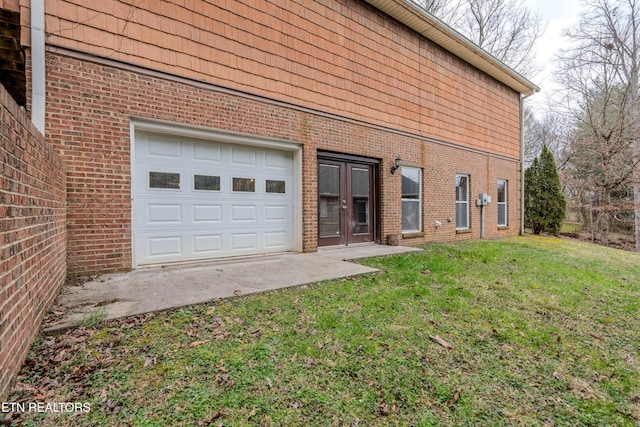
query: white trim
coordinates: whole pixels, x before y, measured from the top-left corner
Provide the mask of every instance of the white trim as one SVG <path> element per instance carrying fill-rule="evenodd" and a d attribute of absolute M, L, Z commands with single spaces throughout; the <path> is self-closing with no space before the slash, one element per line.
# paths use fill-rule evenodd
<path fill-rule="evenodd" d="M 423 232 L 423 211 L 422 213 L 423 203 L 422 185 L 423 177 L 423 168 L 419 167 L 407 166 L 402 166 L 402 172 L 406 170 L 404 169 L 409 169 L 418 171 L 419 177 L 418 200 L 417 200 L 419 208 L 418 210 L 419 214 L 418 229 L 408 230 L 401 229 L 403 234 L 418 233 Z M 417 199 L 406 199 L 402 197 L 402 187 L 401 189 L 401 201 L 403 206 L 405 201 L 411 202 L 415 202 Z M 404 218 L 404 212 L 402 212 L 400 217 Z"/>
<path fill-rule="evenodd" d="M 132 117 L 130 123 L 131 188 L 131 235 L 132 257 L 132 269 L 137 268 L 133 220 L 136 216 L 134 194 L 136 186 L 135 179 L 135 136 L 138 131 L 149 131 L 163 134 L 210 140 L 227 143 L 275 149 L 293 152 L 293 177 L 292 190 L 294 206 L 294 222 L 293 227 L 294 251 L 303 252 L 302 223 L 303 202 L 302 179 L 302 160 L 303 154 L 302 143 L 275 138 L 228 131 L 219 129 L 168 121 L 138 117 Z"/>
<path fill-rule="evenodd" d="M 456 192 L 456 230 L 466 230 L 470 229 L 470 175 L 466 174 L 456 174 L 456 181 L 458 177 L 462 178 L 462 177 L 466 178 L 466 201 L 458 201 L 457 194 L 457 190 Z M 457 220 L 457 204 L 466 204 L 466 227 L 458 227 Z M 455 188 L 457 189 L 457 184 Z"/>
<path fill-rule="evenodd" d="M 509 225 L 508 216 L 508 180 L 504 179 L 497 179 L 497 187 L 500 183 L 504 183 L 504 194 L 505 198 L 503 202 L 500 202 L 499 197 L 499 190 L 496 198 L 496 203 L 498 211 L 497 220 L 497 227 L 505 227 Z M 502 224 L 499 223 L 500 214 L 499 210 L 501 205 L 504 205 L 505 215 L 504 219 L 506 221 Z"/>
<path fill-rule="evenodd" d="M 42 135 L 45 135 L 45 116 L 46 94 L 45 46 L 45 19 L 44 0 L 31 0 L 30 4 L 31 14 L 31 89 L 32 93 L 31 106 L 31 119 L 33 123 Z"/>

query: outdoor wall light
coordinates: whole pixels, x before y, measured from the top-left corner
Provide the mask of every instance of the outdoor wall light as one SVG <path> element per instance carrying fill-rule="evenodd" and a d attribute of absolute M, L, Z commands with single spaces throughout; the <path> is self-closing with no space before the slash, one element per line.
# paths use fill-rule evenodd
<path fill-rule="evenodd" d="M 402 164 L 402 160 L 399 156 L 395 159 L 395 163 L 391 168 L 391 173 L 394 174 L 396 170 L 400 168 Z"/>

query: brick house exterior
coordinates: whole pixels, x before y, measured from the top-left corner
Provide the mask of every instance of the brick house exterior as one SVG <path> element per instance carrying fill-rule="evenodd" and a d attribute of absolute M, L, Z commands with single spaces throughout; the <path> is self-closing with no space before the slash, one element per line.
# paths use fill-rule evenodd
<path fill-rule="evenodd" d="M 46 81 L 45 137 L 65 161 L 67 176 L 67 262 L 69 274 L 84 275 L 127 270 L 149 264 L 255 254 L 285 250 L 312 252 L 325 245 L 371 242 L 409 245 L 474 238 L 516 235 L 521 230 L 521 99 L 538 88 L 484 52 L 407 0 L 234 1 L 162 0 L 152 3 L 123 0 L 44 2 L 46 51 L 44 61 Z M 30 47 L 30 0 L 21 0 L 22 43 Z M 480 193 L 488 194 L 493 200 L 483 209 L 474 203 Z M 27 48 L 27 75 L 42 58 L 31 58 Z M 400 168 L 390 171 L 401 158 Z"/>

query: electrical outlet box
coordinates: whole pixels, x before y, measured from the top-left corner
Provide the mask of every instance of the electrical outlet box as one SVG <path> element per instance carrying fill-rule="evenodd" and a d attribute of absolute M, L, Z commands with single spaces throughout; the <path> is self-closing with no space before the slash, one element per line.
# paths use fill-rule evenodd
<path fill-rule="evenodd" d="M 488 205 L 491 201 L 491 197 L 487 194 L 486 193 L 482 193 L 477 201 L 477 205 L 480 206 L 484 206 Z"/>

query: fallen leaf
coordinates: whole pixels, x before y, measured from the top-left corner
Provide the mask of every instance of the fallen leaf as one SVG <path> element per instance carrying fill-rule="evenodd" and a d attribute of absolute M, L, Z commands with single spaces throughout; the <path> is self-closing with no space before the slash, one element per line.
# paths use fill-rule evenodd
<path fill-rule="evenodd" d="M 384 402 L 380 402 L 379 407 L 379 411 L 381 415 L 386 416 L 387 416 L 389 412 L 389 408 L 388 404 Z"/>
<path fill-rule="evenodd" d="M 425 275 L 431 275 L 431 271 L 427 269 L 428 270 L 422 270 L 421 273 Z"/>
<path fill-rule="evenodd" d="M 190 344 L 190 347 L 196 347 L 207 342 L 206 340 L 201 340 L 203 341 L 195 341 Z"/>
<path fill-rule="evenodd" d="M 461 393 L 460 389 L 456 389 L 454 392 L 453 396 L 451 398 L 447 403 L 447 406 L 451 408 L 456 404 L 460 397 L 460 393 Z"/>
<path fill-rule="evenodd" d="M 452 350 L 454 347 L 452 346 L 440 337 L 438 335 L 432 336 L 430 335 L 429 337 L 430 339 L 443 347 L 448 350 Z"/>
<path fill-rule="evenodd" d="M 144 363 L 143 367 L 146 368 L 150 366 L 154 366 L 156 364 L 157 358 L 155 357 L 147 357 Z"/>
<path fill-rule="evenodd" d="M 291 357 L 290 361 L 292 362 L 296 362 L 298 355 L 297 353 L 293 353 L 295 354 Z"/>
<path fill-rule="evenodd" d="M 243 293 L 239 290 L 235 290 L 233 293 L 235 294 L 233 295 L 239 296 Z"/>
<path fill-rule="evenodd" d="M 226 409 L 223 404 L 221 405 L 219 410 L 212 414 L 207 420 L 203 421 L 198 421 L 195 426 L 202 427 L 207 427 L 212 425 L 213 421 L 217 420 L 225 415 Z"/>
<path fill-rule="evenodd" d="M 218 365 L 215 366 L 216 369 L 221 372 L 227 372 L 228 370 L 224 365 L 224 361 L 225 360 L 221 359 L 218 364 Z"/>
<path fill-rule="evenodd" d="M 250 413 L 249 414 L 247 418 L 247 420 L 249 420 L 256 415 L 257 411 L 255 407 L 254 407 Z"/>

